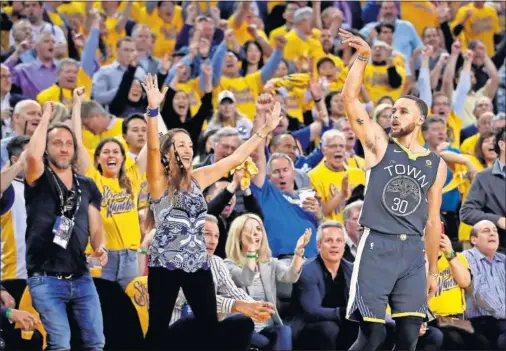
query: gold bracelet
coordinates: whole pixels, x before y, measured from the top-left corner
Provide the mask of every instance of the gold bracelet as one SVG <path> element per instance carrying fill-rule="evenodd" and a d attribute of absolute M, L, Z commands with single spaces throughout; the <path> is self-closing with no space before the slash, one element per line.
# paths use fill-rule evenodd
<path fill-rule="evenodd" d="M 357 59 L 364 62 L 368 62 L 369 60 L 369 56 L 366 57 L 366 56 L 357 55 Z"/>
<path fill-rule="evenodd" d="M 429 276 L 431 276 L 435 278 L 438 278 L 438 274 L 439 276 L 438 272 L 430 272 L 429 270 Z"/>
<path fill-rule="evenodd" d="M 255 134 L 259 137 L 265 139 L 266 137 L 266 135 L 261 134 L 258 130 Z"/>

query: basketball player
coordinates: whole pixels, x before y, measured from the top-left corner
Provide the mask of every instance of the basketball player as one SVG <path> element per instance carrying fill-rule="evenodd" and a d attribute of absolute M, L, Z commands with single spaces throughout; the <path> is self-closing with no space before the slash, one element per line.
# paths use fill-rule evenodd
<path fill-rule="evenodd" d="M 340 35 L 342 42 L 357 50 L 357 56 L 348 75 L 342 92 L 345 106 L 352 128 L 364 147 L 367 178 L 365 198 L 359 222 L 364 229 L 358 246 L 350 288 L 350 295 L 346 318 L 360 322 L 360 334 L 351 350 L 374 350 L 381 346 L 386 333 L 384 327 L 387 304 L 391 307 L 392 316 L 396 322 L 396 350 L 414 350 L 416 345 L 421 325 L 426 314 L 428 297 L 432 297 L 437 289 L 437 264 L 441 226 L 439 211 L 442 199 L 442 189 L 446 176 L 446 165 L 438 156 L 425 149 L 417 141 L 420 129 L 428 113 L 427 105 L 421 100 L 413 96 L 403 96 L 396 101 L 393 107 L 391 119 L 391 137 L 375 122 L 371 120 L 359 98 L 365 70 L 371 51 L 367 43 L 359 37 L 340 29 Z M 429 274 L 426 278 L 425 261 L 425 249 L 428 256 Z"/>

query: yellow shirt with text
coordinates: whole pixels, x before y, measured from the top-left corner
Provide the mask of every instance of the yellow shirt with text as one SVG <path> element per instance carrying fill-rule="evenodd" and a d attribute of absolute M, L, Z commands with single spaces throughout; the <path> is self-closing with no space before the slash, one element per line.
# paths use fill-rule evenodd
<path fill-rule="evenodd" d="M 132 194 L 129 194 L 126 189 L 121 187 L 118 178 L 110 178 L 103 176 L 95 167 L 90 167 L 85 175 L 93 180 L 102 194 L 101 211 L 102 219 L 106 237 L 106 247 L 110 250 L 122 250 L 126 249 L 137 250 L 140 244 L 141 236 L 138 214 L 138 198 L 142 180 L 136 164 L 132 162 L 126 169 L 126 175 L 130 181 L 132 186 Z"/>
<path fill-rule="evenodd" d="M 357 186 L 365 184 L 365 172 L 361 169 L 346 167 L 344 171 L 337 172 L 330 170 L 325 164 L 323 160 L 320 164 L 310 171 L 308 173 L 312 187 L 320 198 L 323 203 L 325 203 L 332 199 L 341 190 L 343 177 L 348 173 L 348 182 L 352 189 Z M 340 208 L 336 209 L 324 218 L 327 220 L 335 220 L 343 223 L 342 213 L 344 209 L 344 203 Z"/>
<path fill-rule="evenodd" d="M 366 66 L 364 74 L 364 79 L 363 83 L 369 94 L 371 99 L 374 104 L 383 96 L 390 96 L 395 101 L 401 96 L 405 82 L 405 71 L 403 67 L 397 65 L 395 66 L 398 73 L 402 79 L 402 84 L 397 88 L 393 88 L 388 84 L 387 65 L 379 66 L 370 64 Z"/>
<path fill-rule="evenodd" d="M 433 298 L 428 301 L 430 310 L 435 314 L 441 316 L 445 316 L 464 313 L 466 307 L 465 300 L 465 293 L 464 289 L 460 288 L 452 275 L 450 265 L 446 258 L 443 255 L 438 261 L 438 270 L 439 274 L 438 279 L 438 290 Z M 466 259 L 462 254 L 458 253 L 456 258 L 464 264 L 467 269 L 470 269 Z"/>
<path fill-rule="evenodd" d="M 486 46 L 488 55 L 493 56 L 495 52 L 494 38 L 494 34 L 498 33 L 502 30 L 499 25 L 499 19 L 496 10 L 488 4 L 484 4 L 484 7 L 480 9 L 476 8 L 472 2 L 462 7 L 458 10 L 455 20 L 458 24 L 465 16 L 468 9 L 472 11 L 471 16 L 465 21 L 463 33 L 465 36 L 467 44 L 474 40 L 480 40 Z"/>

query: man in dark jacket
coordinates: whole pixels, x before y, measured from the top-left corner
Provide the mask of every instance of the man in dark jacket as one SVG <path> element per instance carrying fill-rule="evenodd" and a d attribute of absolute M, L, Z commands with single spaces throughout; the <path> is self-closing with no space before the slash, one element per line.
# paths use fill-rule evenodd
<path fill-rule="evenodd" d="M 496 133 L 495 148 L 498 158 L 491 167 L 479 173 L 474 181 L 463 205 L 460 210 L 460 217 L 463 222 L 470 225 L 474 225 L 483 220 L 488 220 L 495 224 L 498 228 L 500 244 L 499 251 L 504 252 L 506 248 L 506 220 L 505 216 L 506 210 L 506 199 L 504 195 L 506 191 L 506 136 L 505 127 L 501 127 Z"/>
<path fill-rule="evenodd" d="M 292 317 L 289 323 L 291 327 L 296 347 L 302 349 L 325 350 L 348 349 L 358 335 L 358 324 L 347 321 L 345 317 L 352 272 L 353 264 L 343 258 L 345 247 L 345 230 L 341 223 L 334 221 L 327 221 L 319 226 L 316 236 L 317 247 L 319 254 L 304 264 L 300 278 L 293 288 L 291 306 Z"/>

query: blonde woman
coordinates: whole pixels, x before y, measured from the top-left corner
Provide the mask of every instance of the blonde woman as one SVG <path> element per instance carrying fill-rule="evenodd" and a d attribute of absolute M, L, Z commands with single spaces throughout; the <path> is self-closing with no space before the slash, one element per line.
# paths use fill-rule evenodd
<path fill-rule="evenodd" d="M 265 229 L 261 219 L 255 214 L 245 214 L 235 219 L 231 225 L 226 244 L 226 250 L 227 258 L 225 263 L 231 274 L 234 281 L 238 287 L 245 289 L 252 298 L 258 301 L 266 300 L 276 306 L 277 297 L 276 290 L 276 283 L 295 283 L 299 278 L 303 262 L 304 250 L 311 236 L 311 229 L 307 229 L 297 242 L 295 253 L 291 265 L 272 257 L 267 238 Z M 275 307 L 275 313 L 272 318 L 255 324 L 255 333 L 252 338 L 252 345 L 264 350 L 292 350 L 292 339 L 290 327 L 283 325 L 279 313 Z"/>

